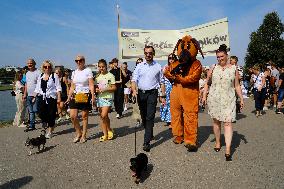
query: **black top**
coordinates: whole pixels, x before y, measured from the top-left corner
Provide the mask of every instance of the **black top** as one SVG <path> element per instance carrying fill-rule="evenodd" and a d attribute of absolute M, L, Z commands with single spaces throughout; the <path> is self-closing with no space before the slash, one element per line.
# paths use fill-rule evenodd
<path fill-rule="evenodd" d="M 63 80 L 63 76 L 60 81 L 62 90 L 62 92 L 61 90 L 62 96 L 67 96 L 67 88 L 66 84 Z"/>
<path fill-rule="evenodd" d="M 120 73 L 120 68 L 116 68 L 118 69 L 114 69 L 110 70 L 110 74 L 111 72 L 115 77 L 115 81 L 120 81 L 120 75 L 121 71 Z"/>
<path fill-rule="evenodd" d="M 132 72 L 129 70 L 127 70 L 126 73 L 126 78 L 122 73 L 122 83 L 124 88 L 127 88 L 125 84 L 129 81 L 132 75 Z"/>
<path fill-rule="evenodd" d="M 48 80 L 44 80 L 42 77 L 41 84 L 41 88 L 44 94 L 45 92 L 46 94 L 47 84 Z"/>

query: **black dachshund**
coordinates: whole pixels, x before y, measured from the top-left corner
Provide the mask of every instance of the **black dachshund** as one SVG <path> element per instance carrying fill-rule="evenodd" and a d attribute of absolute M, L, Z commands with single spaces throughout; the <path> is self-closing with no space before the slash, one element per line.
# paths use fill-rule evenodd
<path fill-rule="evenodd" d="M 138 184 L 139 184 L 141 177 L 143 171 L 147 170 L 148 162 L 148 158 L 146 154 L 142 153 L 138 154 L 135 158 L 131 158 L 130 161 L 131 164 L 130 169 L 131 169 L 133 173 L 132 177 L 135 177 L 135 183 Z"/>

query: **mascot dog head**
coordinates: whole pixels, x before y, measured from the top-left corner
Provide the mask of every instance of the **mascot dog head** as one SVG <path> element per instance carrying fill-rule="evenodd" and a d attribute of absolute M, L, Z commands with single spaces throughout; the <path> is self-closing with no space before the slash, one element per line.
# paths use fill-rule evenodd
<path fill-rule="evenodd" d="M 185 36 L 181 39 L 179 39 L 173 51 L 174 55 L 176 50 L 177 50 L 177 54 L 179 58 L 177 62 L 175 62 L 175 66 L 176 65 L 171 72 L 172 75 L 180 74 L 183 76 L 185 76 L 188 72 L 192 63 L 196 60 L 196 57 L 198 53 L 198 51 L 200 52 L 203 58 L 204 58 L 203 53 L 201 49 L 198 41 L 194 38 L 193 39 L 190 35 L 186 35 L 188 36 Z"/>

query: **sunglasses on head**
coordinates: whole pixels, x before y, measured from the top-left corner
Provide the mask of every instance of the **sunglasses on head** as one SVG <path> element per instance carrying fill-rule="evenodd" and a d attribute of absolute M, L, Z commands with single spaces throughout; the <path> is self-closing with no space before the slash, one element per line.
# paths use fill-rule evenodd
<path fill-rule="evenodd" d="M 44 69 L 48 69 L 52 67 L 50 66 L 43 66 Z"/>
<path fill-rule="evenodd" d="M 80 60 L 75 60 L 76 63 L 81 62 L 84 60 L 82 59 L 78 59 Z"/>

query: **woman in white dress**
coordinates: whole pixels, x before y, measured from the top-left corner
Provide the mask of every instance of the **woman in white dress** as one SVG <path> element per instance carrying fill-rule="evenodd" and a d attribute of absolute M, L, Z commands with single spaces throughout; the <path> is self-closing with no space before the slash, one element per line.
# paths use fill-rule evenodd
<path fill-rule="evenodd" d="M 221 147 L 220 137 L 221 133 L 221 122 L 225 123 L 224 124 L 224 131 L 226 147 L 225 153 L 226 161 L 231 161 L 231 150 L 230 152 L 232 137 L 233 133 L 232 124 L 236 119 L 236 92 L 239 97 L 241 102 L 240 103 L 242 109 L 244 104 L 240 86 L 237 74 L 237 70 L 235 65 L 231 65 L 228 61 L 227 46 L 222 44 L 216 52 L 218 64 L 212 66 L 208 73 L 207 81 L 204 87 L 204 90 L 202 102 L 205 103 L 208 101 L 208 112 L 213 120 L 213 130 L 215 135 L 216 141 L 214 149 L 217 152 L 219 152 Z M 208 92 L 208 97 L 206 96 Z"/>

